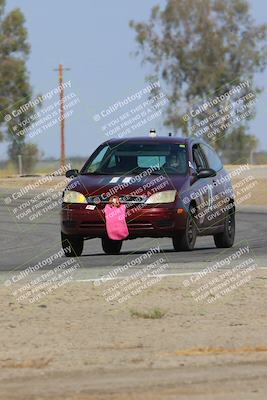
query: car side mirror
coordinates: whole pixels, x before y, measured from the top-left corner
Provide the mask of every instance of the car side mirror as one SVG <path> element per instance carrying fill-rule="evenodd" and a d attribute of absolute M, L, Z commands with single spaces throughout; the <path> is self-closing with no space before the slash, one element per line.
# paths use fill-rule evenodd
<path fill-rule="evenodd" d="M 216 171 L 212 169 L 208 168 L 206 169 L 201 169 L 197 174 L 197 178 L 200 179 L 205 178 L 212 177 L 216 176 Z"/>
<path fill-rule="evenodd" d="M 79 172 L 77 169 L 73 169 L 66 171 L 65 176 L 68 178 L 73 178 L 78 176 Z"/>

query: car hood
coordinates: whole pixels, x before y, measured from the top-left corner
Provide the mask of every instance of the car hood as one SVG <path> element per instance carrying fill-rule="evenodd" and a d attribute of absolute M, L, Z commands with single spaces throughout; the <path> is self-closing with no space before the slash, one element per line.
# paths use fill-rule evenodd
<path fill-rule="evenodd" d="M 148 196 L 159 191 L 172 190 L 183 191 L 187 189 L 186 185 L 189 179 L 185 176 L 173 175 L 169 176 L 163 175 L 150 175 L 146 176 L 134 175 L 121 176 L 103 175 L 80 175 L 75 178 L 67 185 L 66 190 L 75 190 L 85 195 L 86 197 L 91 196 L 97 196 L 102 200 L 106 200 L 113 195 L 125 195 Z"/>

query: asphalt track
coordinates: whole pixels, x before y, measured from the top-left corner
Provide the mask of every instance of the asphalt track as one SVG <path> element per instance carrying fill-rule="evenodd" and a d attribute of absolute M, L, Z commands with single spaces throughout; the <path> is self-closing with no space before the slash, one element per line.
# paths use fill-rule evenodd
<path fill-rule="evenodd" d="M 178 252 L 173 251 L 171 240 L 167 238 L 158 239 L 148 238 L 125 241 L 123 245 L 121 254 L 113 256 L 103 254 L 100 239 L 86 240 L 83 254 L 79 259 L 80 269 L 75 279 L 94 279 L 105 275 L 116 267 L 130 262 L 145 253 L 151 248 L 160 247 L 160 253 L 146 259 L 142 259 L 142 265 L 153 262 L 161 257 L 165 259 L 168 265 L 164 274 L 181 274 L 199 271 L 229 252 L 224 253 L 225 249 L 216 249 L 212 237 L 202 237 L 197 239 L 196 248 L 191 252 Z M 4 272 L 0 276 L 2 282 L 7 271 L 23 270 L 29 266 L 35 265 L 41 260 L 57 252 L 61 249 L 60 241 L 59 208 L 32 223 L 27 220 L 16 221 L 9 208 L 1 200 L 0 213 L 1 228 L 0 233 L 0 271 Z M 266 267 L 267 245 L 267 214 L 259 212 L 237 212 L 237 230 L 235 246 L 236 250 L 240 246 L 248 245 L 253 253 L 259 267 Z M 57 261 L 53 261 L 53 263 L 42 268 L 49 269 L 56 267 Z M 131 267 L 131 272 L 141 267 L 141 264 Z M 6 189 L 0 194 L 4 196 L 9 195 Z M 235 251 L 231 248 L 230 252 Z"/>

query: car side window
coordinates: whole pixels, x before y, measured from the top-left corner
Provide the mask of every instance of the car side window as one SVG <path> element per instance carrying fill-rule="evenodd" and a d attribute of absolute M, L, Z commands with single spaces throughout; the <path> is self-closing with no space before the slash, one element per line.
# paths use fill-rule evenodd
<path fill-rule="evenodd" d="M 215 151 L 210 147 L 208 145 L 202 144 L 201 143 L 201 148 L 204 153 L 207 160 L 210 168 L 214 169 L 216 172 L 220 170 L 223 166 L 221 161 L 219 157 Z"/>
<path fill-rule="evenodd" d="M 196 170 L 199 171 L 199 170 L 207 168 L 207 163 L 204 155 L 200 148 L 199 144 L 195 144 L 192 149 L 193 157 L 193 161 L 195 165 Z"/>

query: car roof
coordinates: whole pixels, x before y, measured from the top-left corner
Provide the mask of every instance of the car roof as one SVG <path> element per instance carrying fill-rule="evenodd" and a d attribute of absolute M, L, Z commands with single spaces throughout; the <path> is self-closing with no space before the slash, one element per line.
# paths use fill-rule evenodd
<path fill-rule="evenodd" d="M 173 144 L 177 143 L 178 144 L 188 144 L 192 142 L 203 143 L 205 143 L 204 140 L 195 138 L 196 137 L 187 137 L 187 138 L 175 136 L 158 136 L 154 137 L 144 136 L 138 136 L 140 137 L 122 138 L 117 138 L 115 139 L 113 138 L 103 143 L 106 143 L 104 144 L 117 145 L 125 142 L 130 143 L 158 143 Z"/>

